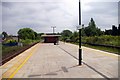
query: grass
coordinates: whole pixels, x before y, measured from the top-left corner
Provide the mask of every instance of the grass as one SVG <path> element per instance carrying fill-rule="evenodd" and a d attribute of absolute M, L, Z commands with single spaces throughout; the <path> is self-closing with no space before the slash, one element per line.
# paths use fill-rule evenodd
<path fill-rule="evenodd" d="M 39 42 L 41 40 L 35 40 L 25 39 L 27 40 L 22 40 L 19 42 L 23 43 L 24 46 L 26 46 L 36 42 Z"/>
<path fill-rule="evenodd" d="M 98 36 L 86 37 L 82 37 L 82 42 L 86 43 L 90 43 L 94 44 L 92 43 L 97 44 L 110 45 L 116 46 L 120 46 L 119 40 L 120 42 L 120 36 L 114 36 L 108 35 L 104 35 L 102 36 Z"/>
<path fill-rule="evenodd" d="M 88 36 L 81 37 L 81 42 L 86 43 L 97 44 L 100 45 L 98 44 L 105 45 L 116 46 L 120 46 L 120 36 L 104 35 L 100 36 L 94 36 L 86 37 Z M 101 46 L 95 46 L 86 44 L 82 44 L 83 46 L 92 48 L 105 51 L 107 52 L 116 53 L 114 54 L 119 54 L 120 56 L 120 50 L 118 48 L 114 48 Z M 79 45 L 79 43 L 77 42 L 68 42 L 76 45 Z"/>
<path fill-rule="evenodd" d="M 120 55 L 120 50 L 115 48 L 106 47 L 100 46 L 94 46 L 86 44 L 83 44 L 81 45 L 87 47 L 100 50 L 108 52 L 113 53 Z"/>
<path fill-rule="evenodd" d="M 23 44 L 23 46 L 3 46 L 2 43 L 0 47 L 3 47 L 1 49 L 2 51 L 0 55 L 1 57 L 1 55 L 4 56 L 8 55 L 10 53 L 14 53 L 30 45 L 34 43 L 39 42 L 39 40 L 32 40 L 26 39 L 28 40 L 21 40 L 21 41 Z"/>
<path fill-rule="evenodd" d="M 24 47 L 16 46 L 9 46 L 11 47 L 7 46 L 2 46 L 2 56 L 4 56 L 12 52 L 15 52 L 22 49 Z"/>
<path fill-rule="evenodd" d="M 113 53 L 120 55 L 120 50 L 115 48 L 106 47 L 100 46 L 94 46 L 86 44 L 83 44 L 81 45 L 87 47 L 100 50 L 108 52 Z M 80 44 L 78 43 L 70 42 L 73 44 L 78 45 Z"/>

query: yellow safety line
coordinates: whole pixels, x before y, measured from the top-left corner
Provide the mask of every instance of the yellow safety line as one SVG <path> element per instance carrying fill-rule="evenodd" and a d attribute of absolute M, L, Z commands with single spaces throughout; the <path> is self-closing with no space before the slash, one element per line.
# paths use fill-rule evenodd
<path fill-rule="evenodd" d="M 26 56 L 26 58 L 22 63 L 21 65 L 18 65 L 18 68 L 11 74 L 9 78 L 13 78 L 16 73 L 21 69 L 19 68 L 23 68 L 22 67 L 28 60 L 32 55 L 34 53 L 32 52 L 36 50 L 33 50 L 37 47 L 35 46 L 34 46 L 32 51 L 31 49 L 31 52 L 27 58 Z M 17 63 L 11 67 L 14 68 L 15 65 L 16 67 L 16 64 L 19 64 Z M 7 70 L 6 72 L 10 70 L 11 69 Z"/>
<path fill-rule="evenodd" d="M 10 63 L 9 64 L 10 61 L 7 62 L 9 63 L 6 63 L 0 67 L 1 68 L 7 67 Z M 18 63 L 23 57 L 20 57 L 20 55 L 19 55 L 15 57 L 19 57 L 17 58 L 18 62 L 17 60 Z M 6 72 L 7 72 L 6 70 L 3 74 Z M 24 52 L 23 51 L 23 53 L 24 53 Z M 10 67 L 10 69 L 11 69 L 11 68 Z"/>
<path fill-rule="evenodd" d="M 7 80 L 12 80 L 10 78 L 13 78 L 15 75 L 22 67 L 28 60 L 33 54 L 34 49 L 30 54 L 23 62 L 13 73 L 13 74 L 10 75 L 9 79 Z"/>
<path fill-rule="evenodd" d="M 18 60 L 18 62 L 18 63 L 17 63 L 16 63 L 6 71 L 2 74 L 2 75 L 4 79 L 4 74 L 5 74 L 15 67 L 20 65 L 18 64 L 19 63 L 21 62 L 25 60 L 23 60 L 21 61 L 22 57 L 21 59 Z M 25 56 L 24 58 L 26 58 Z M 34 48 L 33 47 L 33 49 L 34 49 Z M 24 53 L 24 52 L 23 51 L 23 53 Z M 27 55 L 26 54 L 26 56 L 27 56 Z"/>

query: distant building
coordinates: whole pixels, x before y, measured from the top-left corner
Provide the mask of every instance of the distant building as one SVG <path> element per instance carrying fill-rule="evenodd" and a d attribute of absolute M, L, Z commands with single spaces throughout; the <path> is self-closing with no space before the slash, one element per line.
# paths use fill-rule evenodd
<path fill-rule="evenodd" d="M 11 35 L 3 39 L 3 36 L 2 38 L 2 42 L 9 40 L 14 40 L 18 41 L 18 36 L 15 36 Z M 0 38 L 1 40 L 1 36 Z"/>
<path fill-rule="evenodd" d="M 62 35 L 49 34 L 45 34 L 43 35 L 42 36 L 43 40 L 44 38 L 44 43 L 52 43 L 56 44 L 57 42 L 57 45 L 59 41 L 59 37 Z"/>
<path fill-rule="evenodd" d="M 18 36 L 12 36 L 12 39 L 18 41 Z"/>

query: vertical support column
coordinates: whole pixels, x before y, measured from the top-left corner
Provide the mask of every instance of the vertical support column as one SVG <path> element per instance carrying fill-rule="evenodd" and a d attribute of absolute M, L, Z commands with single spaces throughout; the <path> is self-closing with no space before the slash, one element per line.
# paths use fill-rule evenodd
<path fill-rule="evenodd" d="M 81 29 L 79 29 L 79 65 L 82 65 L 82 55 L 81 42 Z"/>
<path fill-rule="evenodd" d="M 79 30 L 79 65 L 82 65 L 82 55 L 81 42 L 81 27 Z M 81 25 L 81 4 L 80 0 L 79 1 L 79 25 Z"/>

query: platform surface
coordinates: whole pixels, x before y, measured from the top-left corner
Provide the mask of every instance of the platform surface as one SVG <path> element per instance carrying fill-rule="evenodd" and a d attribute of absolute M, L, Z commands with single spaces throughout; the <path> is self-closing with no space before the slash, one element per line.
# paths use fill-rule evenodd
<path fill-rule="evenodd" d="M 118 55 L 102 51 L 89 48 L 85 47 L 82 46 L 82 53 L 83 61 L 81 66 L 78 66 L 78 51 L 79 47 L 77 45 L 66 43 L 60 42 L 59 45 L 55 45 L 50 43 L 39 43 L 14 58 L 2 66 L 1 65 L 0 69 L 2 72 L 2 78 L 118 78 Z"/>

